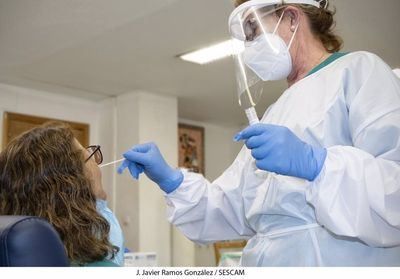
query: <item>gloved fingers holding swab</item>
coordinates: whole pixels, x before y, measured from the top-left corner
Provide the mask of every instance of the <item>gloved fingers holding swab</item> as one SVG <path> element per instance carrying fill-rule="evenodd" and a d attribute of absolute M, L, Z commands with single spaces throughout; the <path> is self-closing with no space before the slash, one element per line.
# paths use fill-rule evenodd
<path fill-rule="evenodd" d="M 178 169 L 171 168 L 163 157 L 160 151 L 155 143 L 138 144 L 123 154 L 126 160 L 121 165 L 118 169 L 118 173 L 122 173 L 125 168 L 129 168 L 131 175 L 136 179 L 138 179 L 139 175 L 144 172 L 147 176 L 147 177 L 160 186 L 163 191 L 167 193 L 170 193 L 180 186 L 183 180 L 183 173 Z"/>
<path fill-rule="evenodd" d="M 131 175 L 136 179 L 138 179 L 140 174 L 144 171 L 143 167 L 136 163 L 129 161 L 125 159 L 122 163 L 118 168 L 117 170 L 119 174 L 122 174 L 125 169 L 128 168 Z"/>

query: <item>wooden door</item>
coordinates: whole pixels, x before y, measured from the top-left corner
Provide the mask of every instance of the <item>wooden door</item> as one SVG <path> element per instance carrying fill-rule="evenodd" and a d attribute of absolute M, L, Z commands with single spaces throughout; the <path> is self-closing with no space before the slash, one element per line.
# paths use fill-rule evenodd
<path fill-rule="evenodd" d="M 49 121 L 60 121 L 66 123 L 70 125 L 77 140 L 85 147 L 89 145 L 89 124 L 80 123 L 48 118 L 32 116 L 8 112 L 4 112 L 3 138 L 3 148 L 13 139 L 24 132 L 33 128 L 41 125 Z"/>

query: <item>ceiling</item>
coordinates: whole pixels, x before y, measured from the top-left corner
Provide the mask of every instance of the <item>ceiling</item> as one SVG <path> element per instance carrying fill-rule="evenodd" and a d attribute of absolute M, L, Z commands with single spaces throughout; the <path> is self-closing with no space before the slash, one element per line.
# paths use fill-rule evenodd
<path fill-rule="evenodd" d="M 12 84 L 62 94 L 68 94 L 94 100 L 98 100 L 138 90 L 179 97 L 179 117 L 225 125 L 241 125 L 247 121 L 237 103 L 233 64 L 230 58 L 202 66 L 181 61 L 177 55 L 228 39 L 227 19 L 233 7 L 231 0 L 36 0 L 0 0 L 0 82 Z M 337 31 L 344 38 L 346 51 L 365 50 L 375 52 L 393 67 L 400 68 L 400 36 L 398 18 L 400 0 L 330 0 L 337 9 Z M 260 115 L 268 104 L 272 104 L 285 88 L 285 82 L 269 83 L 258 107 Z"/>

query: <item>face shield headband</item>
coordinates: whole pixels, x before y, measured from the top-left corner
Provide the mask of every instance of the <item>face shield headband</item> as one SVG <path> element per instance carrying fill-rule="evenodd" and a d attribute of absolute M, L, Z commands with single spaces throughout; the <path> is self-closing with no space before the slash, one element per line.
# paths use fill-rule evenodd
<path fill-rule="evenodd" d="M 320 2 L 323 0 L 251 0 L 242 4 L 235 9 L 231 14 L 229 18 L 229 30 L 232 37 L 239 40 L 244 41 L 246 40 L 245 32 L 243 24 L 245 18 L 249 12 L 249 11 L 253 11 L 270 7 L 272 12 L 274 11 L 273 7 L 277 5 L 298 4 L 302 4 L 311 5 L 318 8 L 321 8 Z M 328 5 L 328 1 L 326 1 L 326 6 L 322 8 L 324 8 Z"/>

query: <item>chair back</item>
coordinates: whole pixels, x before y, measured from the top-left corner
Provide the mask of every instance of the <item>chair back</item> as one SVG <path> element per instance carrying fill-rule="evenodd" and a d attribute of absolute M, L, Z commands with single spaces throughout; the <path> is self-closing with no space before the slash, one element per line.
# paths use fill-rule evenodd
<path fill-rule="evenodd" d="M 0 216 L 0 266 L 7 267 L 55 267 L 70 266 L 69 261 L 62 242 L 56 230 L 45 220 L 39 217 L 17 216 Z"/>

